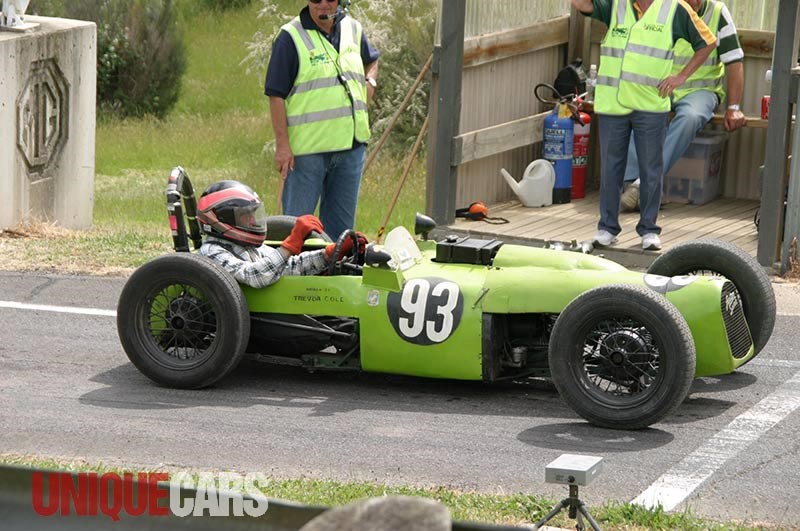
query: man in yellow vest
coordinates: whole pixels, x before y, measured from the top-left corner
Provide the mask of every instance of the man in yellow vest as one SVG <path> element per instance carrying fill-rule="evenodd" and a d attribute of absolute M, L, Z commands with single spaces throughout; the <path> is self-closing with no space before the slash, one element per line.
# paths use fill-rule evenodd
<path fill-rule="evenodd" d="M 619 211 L 630 137 L 633 132 L 638 157 L 641 185 L 641 211 L 636 230 L 641 237 L 643 250 L 659 250 L 661 229 L 656 223 L 660 204 L 663 175 L 663 147 L 671 105 L 670 96 L 705 62 L 716 44 L 716 40 L 704 23 L 684 0 L 571 0 L 572 5 L 581 12 L 605 23 L 609 28 L 601 44 L 601 56 L 595 92 L 595 112 L 598 116 L 599 138 L 601 161 L 600 220 L 593 240 L 596 245 L 603 246 L 615 243 L 620 232 Z M 688 41 L 695 53 L 678 73 L 673 73 L 674 44 L 681 39 Z"/>
<path fill-rule="evenodd" d="M 729 133 L 746 125 L 746 118 L 740 109 L 744 83 L 743 53 L 732 17 L 727 7 L 720 0 L 686 0 L 716 36 L 718 44 L 707 61 L 690 77 L 684 85 L 673 93 L 673 117 L 668 128 L 664 148 L 664 173 L 668 173 L 675 163 L 681 158 L 696 135 L 711 119 L 715 108 L 726 99 L 726 92 L 723 86 L 723 78 L 727 76 L 727 103 L 724 118 L 724 127 Z M 639 207 L 639 195 L 638 160 L 634 149 L 629 148 L 625 179 L 627 187 L 621 198 L 621 211 L 633 211 Z M 693 52 L 688 42 L 683 39 L 676 44 L 673 71 L 679 70 L 689 59 Z"/>
<path fill-rule="evenodd" d="M 265 94 L 269 97 L 271 118 L 276 143 L 275 162 L 284 184 L 282 203 L 284 214 L 298 216 L 314 213 L 319 200 L 320 218 L 330 236 L 337 238 L 341 232 L 354 226 L 357 202 L 365 157 L 366 144 L 370 136 L 367 106 L 377 86 L 378 62 L 379 53 L 370 43 L 358 22 L 346 14 L 347 0 L 309 0 L 300 14 L 282 27 L 274 42 L 265 82 Z"/>

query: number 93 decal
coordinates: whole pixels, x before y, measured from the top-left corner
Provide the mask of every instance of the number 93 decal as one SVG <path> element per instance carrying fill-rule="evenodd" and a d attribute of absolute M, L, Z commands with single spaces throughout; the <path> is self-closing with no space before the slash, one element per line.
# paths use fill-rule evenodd
<path fill-rule="evenodd" d="M 387 304 L 389 320 L 399 336 L 410 343 L 421 345 L 430 345 L 440 343 L 449 338 L 459 325 L 463 311 L 463 297 L 458 285 L 451 281 L 431 277 L 411 279 L 404 284 L 401 292 L 388 294 Z"/>

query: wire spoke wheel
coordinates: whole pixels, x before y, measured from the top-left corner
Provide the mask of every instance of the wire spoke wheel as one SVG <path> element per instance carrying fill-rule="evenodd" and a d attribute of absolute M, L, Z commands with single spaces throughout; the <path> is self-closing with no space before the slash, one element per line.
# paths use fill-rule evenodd
<path fill-rule="evenodd" d="M 586 291 L 571 302 L 558 317 L 552 331 L 549 348 L 549 364 L 553 381 L 564 400 L 580 415 L 596 426 L 618 429 L 641 429 L 661 420 L 677 407 L 687 395 L 695 372 L 695 346 L 686 321 L 674 305 L 661 295 L 645 287 L 629 285 L 608 285 Z"/>
<path fill-rule="evenodd" d="M 645 400 L 658 383 L 660 371 L 660 358 L 658 348 L 654 343 L 652 336 L 642 324 L 631 318 L 613 318 L 598 322 L 585 337 L 584 342 L 582 372 L 576 376 L 582 379 L 588 390 L 599 400 L 614 404 Z"/>
<path fill-rule="evenodd" d="M 249 312 L 242 291 L 231 275 L 217 264 L 201 256 L 188 253 L 181 253 L 162 256 L 146 264 L 133 273 L 124 287 L 119 300 L 117 323 L 120 340 L 131 362 L 144 374 L 159 384 L 182 388 L 198 388 L 210 385 L 229 373 L 241 360 L 249 338 L 250 327 Z"/>
<path fill-rule="evenodd" d="M 203 363 L 209 354 L 216 337 L 217 325 L 217 317 L 212 304 L 204 298 L 197 288 L 188 284 L 182 283 L 164 286 L 148 298 L 143 309 L 145 313 L 143 327 L 149 327 L 151 337 L 158 347 L 155 351 L 160 350 L 163 355 L 154 357 L 154 361 L 166 367 L 176 369 L 188 369 Z"/>

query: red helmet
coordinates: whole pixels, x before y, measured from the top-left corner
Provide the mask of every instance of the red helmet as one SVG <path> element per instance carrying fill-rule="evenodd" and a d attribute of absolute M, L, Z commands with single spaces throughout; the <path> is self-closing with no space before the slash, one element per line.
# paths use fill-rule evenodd
<path fill-rule="evenodd" d="M 198 203 L 198 212 L 197 217 L 203 232 L 210 235 L 227 239 L 243 245 L 260 246 L 266 238 L 266 213 L 262 202 L 255 191 L 245 184 L 231 180 L 225 180 L 211 185 L 203 192 Z"/>

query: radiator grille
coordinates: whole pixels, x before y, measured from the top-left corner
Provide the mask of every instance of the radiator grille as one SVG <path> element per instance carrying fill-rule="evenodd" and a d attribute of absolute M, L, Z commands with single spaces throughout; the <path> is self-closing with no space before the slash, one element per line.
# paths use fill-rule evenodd
<path fill-rule="evenodd" d="M 751 336 L 746 321 L 743 309 L 741 298 L 736 288 L 731 282 L 726 282 L 723 287 L 721 298 L 721 309 L 728 340 L 733 357 L 737 359 L 743 358 L 747 355 L 752 344 Z"/>

